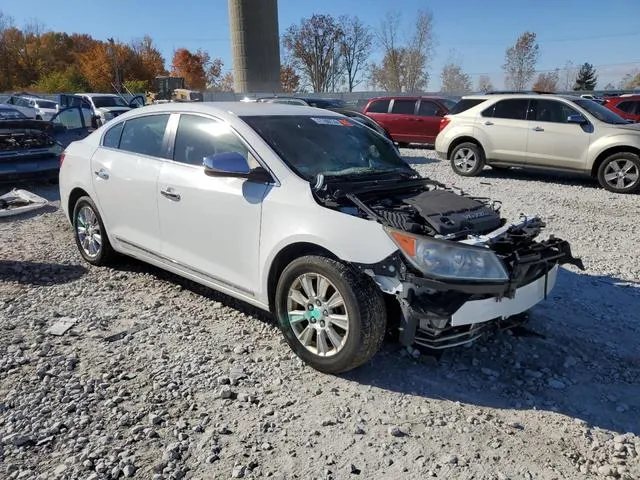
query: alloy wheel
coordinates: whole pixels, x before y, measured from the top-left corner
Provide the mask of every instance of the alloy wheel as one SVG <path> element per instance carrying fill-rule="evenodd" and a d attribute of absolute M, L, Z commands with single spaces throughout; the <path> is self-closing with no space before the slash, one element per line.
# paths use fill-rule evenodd
<path fill-rule="evenodd" d="M 90 206 L 85 205 L 77 212 L 76 223 L 76 230 L 81 248 L 87 256 L 93 258 L 99 255 L 102 248 L 102 235 L 100 226 L 97 215 Z"/>
<path fill-rule="evenodd" d="M 604 175 L 605 182 L 613 188 L 620 190 L 627 188 L 637 182 L 640 175 L 640 172 L 637 165 L 632 161 L 625 159 L 612 160 L 605 168 Z"/>
<path fill-rule="evenodd" d="M 288 320 L 297 339 L 307 350 L 318 356 L 329 357 L 337 354 L 344 346 L 349 333 L 349 321 L 344 298 L 332 282 L 322 275 L 314 273 L 305 273 L 296 278 L 290 287 L 287 299 L 287 306 Z"/>
<path fill-rule="evenodd" d="M 469 172 L 475 168 L 477 161 L 475 153 L 472 149 L 468 148 L 460 148 L 456 153 L 453 160 L 458 170 L 465 173 Z"/>

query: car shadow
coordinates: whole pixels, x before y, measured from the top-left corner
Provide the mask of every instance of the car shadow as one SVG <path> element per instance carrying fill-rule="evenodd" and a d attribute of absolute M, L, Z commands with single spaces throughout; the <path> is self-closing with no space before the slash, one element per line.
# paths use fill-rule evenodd
<path fill-rule="evenodd" d="M 587 188 L 601 189 L 597 179 L 584 175 L 559 172 L 552 172 L 545 170 L 529 169 L 524 169 L 515 167 L 504 169 L 495 169 L 489 168 L 482 171 L 478 178 L 485 179 L 506 179 L 530 181 L 539 181 L 561 185 L 574 186 L 581 186 Z"/>
<path fill-rule="evenodd" d="M 640 434 L 640 325 L 637 321 L 637 313 L 640 309 L 640 284 L 611 278 L 578 274 L 562 269 L 551 298 L 531 310 L 531 320 L 525 328 L 486 337 L 470 347 L 451 349 L 438 360 L 431 357 L 420 357 L 417 361 L 399 351 L 399 347 L 389 344 L 367 365 L 344 375 L 347 379 L 386 390 L 420 397 L 458 402 L 477 408 L 486 407 L 513 411 L 515 418 L 518 411 L 548 410 L 580 419 L 590 425 L 622 433 L 629 432 Z"/>
<path fill-rule="evenodd" d="M 15 282 L 26 285 L 48 286 L 72 282 L 83 276 L 88 270 L 84 267 L 78 264 L 73 265 L 54 263 L 45 263 L 25 261 L 4 260 L 0 260 L 0 282 Z"/>
<path fill-rule="evenodd" d="M 428 164 L 437 163 L 440 161 L 436 158 L 432 158 L 423 156 L 402 156 L 403 160 L 410 165 L 423 165 Z"/>

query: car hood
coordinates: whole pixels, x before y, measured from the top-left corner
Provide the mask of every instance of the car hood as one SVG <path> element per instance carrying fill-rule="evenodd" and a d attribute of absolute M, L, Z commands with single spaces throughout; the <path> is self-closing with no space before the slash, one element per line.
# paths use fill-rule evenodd
<path fill-rule="evenodd" d="M 15 130 L 34 129 L 43 131 L 48 130 L 53 126 L 50 122 L 41 120 L 30 119 L 24 118 L 26 119 L 18 119 L 0 120 L 0 129 L 3 130 L 7 129 L 11 130 Z"/>
<path fill-rule="evenodd" d="M 129 107 L 101 107 L 97 109 L 97 110 L 101 112 L 108 112 L 112 113 L 117 112 L 122 113 L 131 110 L 131 108 Z"/>

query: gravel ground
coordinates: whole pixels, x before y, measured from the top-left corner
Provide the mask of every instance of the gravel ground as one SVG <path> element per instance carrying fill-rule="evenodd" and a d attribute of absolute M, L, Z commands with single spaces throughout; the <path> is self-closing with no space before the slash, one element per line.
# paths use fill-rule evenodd
<path fill-rule="evenodd" d="M 98 479 L 107 478 L 198 479 L 231 478 L 324 479 L 366 478 L 531 479 L 640 478 L 640 301 L 638 247 L 639 196 L 618 196 L 599 189 L 590 181 L 512 171 L 469 179 L 456 176 L 428 150 L 408 149 L 403 151 L 423 174 L 505 202 L 502 211 L 514 220 L 520 211 L 542 214 L 548 221 L 548 232 L 571 240 L 575 254 L 582 257 L 588 270 L 563 269 L 551 298 L 533 309 L 528 329 L 498 335 L 447 353 L 440 360 L 412 355 L 389 342 L 370 364 L 340 377 L 322 375 L 301 364 L 284 343 L 269 316 L 229 298 L 149 266 L 127 259 L 113 269 L 91 267 L 81 261 L 65 219 L 57 208 L 0 223 L 0 479 Z M 47 334 L 45 329 L 65 316 L 76 323 L 63 337 Z M 32 189 L 56 201 L 56 188 L 30 185 Z"/>

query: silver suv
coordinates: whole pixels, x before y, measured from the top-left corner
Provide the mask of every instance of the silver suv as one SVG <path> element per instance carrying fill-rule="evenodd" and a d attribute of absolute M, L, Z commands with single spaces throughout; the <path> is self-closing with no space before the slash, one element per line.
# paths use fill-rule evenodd
<path fill-rule="evenodd" d="M 580 173 L 596 177 L 603 188 L 616 193 L 631 193 L 640 190 L 640 124 L 631 124 L 593 100 L 570 96 L 539 94 L 491 94 L 465 96 L 441 122 L 440 130 L 434 145 L 440 158 L 450 160 L 453 171 L 462 176 L 477 176 L 487 164 L 493 168 L 524 167 Z"/>

